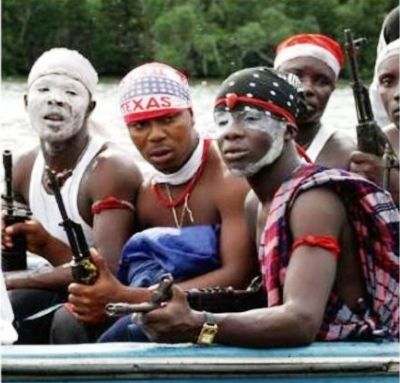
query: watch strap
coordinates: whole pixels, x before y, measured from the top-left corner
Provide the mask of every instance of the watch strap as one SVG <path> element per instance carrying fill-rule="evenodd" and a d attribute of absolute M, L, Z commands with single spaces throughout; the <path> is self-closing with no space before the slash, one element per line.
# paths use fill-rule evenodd
<path fill-rule="evenodd" d="M 216 322 L 214 315 L 208 312 L 204 312 L 205 317 L 205 321 L 203 325 L 199 335 L 197 339 L 197 343 L 203 345 L 211 345 L 213 342 L 216 335 L 218 331 L 218 326 Z"/>

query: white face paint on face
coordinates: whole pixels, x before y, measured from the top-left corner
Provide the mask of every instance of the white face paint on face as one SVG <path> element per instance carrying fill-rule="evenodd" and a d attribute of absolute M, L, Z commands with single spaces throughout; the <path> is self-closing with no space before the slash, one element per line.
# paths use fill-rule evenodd
<path fill-rule="evenodd" d="M 231 171 L 235 176 L 248 177 L 253 175 L 259 172 L 261 168 L 271 164 L 279 157 L 283 150 L 286 122 L 275 119 L 270 112 L 265 110 L 248 106 L 246 106 L 240 111 L 218 110 L 214 113 L 215 129 L 215 136 L 218 140 L 223 153 L 228 152 L 248 153 L 248 155 L 239 156 L 240 160 L 233 155 L 233 160 L 231 154 L 227 154 L 224 158 Z M 234 133 L 236 129 L 236 136 Z"/>
<path fill-rule="evenodd" d="M 271 145 L 268 150 L 266 154 L 257 161 L 249 164 L 243 169 L 238 169 L 232 168 L 231 171 L 235 176 L 245 177 L 249 177 L 254 175 L 258 173 L 262 168 L 271 164 L 281 155 L 284 144 L 284 127 L 285 123 L 277 121 L 275 121 L 276 123 L 275 127 L 268 126 L 263 133 L 267 136 L 271 143 Z"/>
<path fill-rule="evenodd" d="M 31 86 L 28 92 L 27 99 L 27 109 L 31 124 L 42 140 L 50 142 L 61 142 L 75 135 L 84 125 L 86 115 L 90 101 L 90 97 L 89 92 L 82 83 L 65 75 L 57 74 L 50 74 L 38 78 Z"/>

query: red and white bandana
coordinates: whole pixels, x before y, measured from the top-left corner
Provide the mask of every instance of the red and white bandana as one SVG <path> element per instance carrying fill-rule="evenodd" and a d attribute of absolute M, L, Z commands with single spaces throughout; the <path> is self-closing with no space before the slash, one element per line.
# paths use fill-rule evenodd
<path fill-rule="evenodd" d="M 168 65 L 154 62 L 142 65 L 134 69 L 125 76 L 120 84 L 120 103 L 123 116 L 126 124 L 133 123 L 143 120 L 160 117 L 164 115 L 178 112 L 192 107 L 188 82 L 186 76 Z"/>
<path fill-rule="evenodd" d="M 334 72 L 337 78 L 344 64 L 344 55 L 340 44 L 328 37 L 320 34 L 298 34 L 287 39 L 280 43 L 276 49 L 276 57 L 274 63 L 274 68 L 279 69 L 280 65 L 285 62 L 294 58 L 311 56 L 322 61 L 330 67 Z"/>

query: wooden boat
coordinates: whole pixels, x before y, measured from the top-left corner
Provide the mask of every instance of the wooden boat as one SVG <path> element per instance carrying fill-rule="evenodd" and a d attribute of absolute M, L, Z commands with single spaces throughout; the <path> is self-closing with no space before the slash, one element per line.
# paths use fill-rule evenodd
<path fill-rule="evenodd" d="M 384 343 L 318 342 L 306 347 L 273 349 L 255 349 L 220 346 L 201 346 L 189 344 L 119 343 L 54 346 L 3 346 L 1 350 L 2 362 L 2 381 L 18 383 L 27 382 L 83 382 L 101 383 L 110 382 L 206 382 L 225 381 L 229 382 L 320 383 L 344 382 L 349 383 L 381 383 L 398 382 L 399 370 L 399 343 Z"/>

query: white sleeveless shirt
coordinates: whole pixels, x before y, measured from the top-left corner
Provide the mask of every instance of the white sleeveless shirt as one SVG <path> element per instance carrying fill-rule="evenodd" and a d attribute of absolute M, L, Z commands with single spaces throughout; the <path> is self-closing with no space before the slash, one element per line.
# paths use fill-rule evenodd
<path fill-rule="evenodd" d="M 48 194 L 42 184 L 42 177 L 45 163 L 43 155 L 40 150 L 33 165 L 31 174 L 29 192 L 29 205 L 32 212 L 32 217 L 40 222 L 47 231 L 53 236 L 70 245 L 63 227 L 59 225 L 62 220 L 54 195 Z M 78 196 L 80 183 L 83 175 L 89 164 L 106 142 L 102 138 L 91 137 L 83 155 L 74 169 L 72 174 L 65 182 L 61 188 L 61 193 L 67 213 L 70 219 L 81 225 L 86 239 L 89 246 L 93 246 L 92 229 L 84 220 L 79 213 L 78 204 Z"/>
<path fill-rule="evenodd" d="M 306 152 L 308 156 L 312 161 L 314 163 L 321 152 L 327 142 L 335 132 L 333 128 L 326 126 L 328 125 L 322 125 L 310 145 L 306 151 Z"/>

